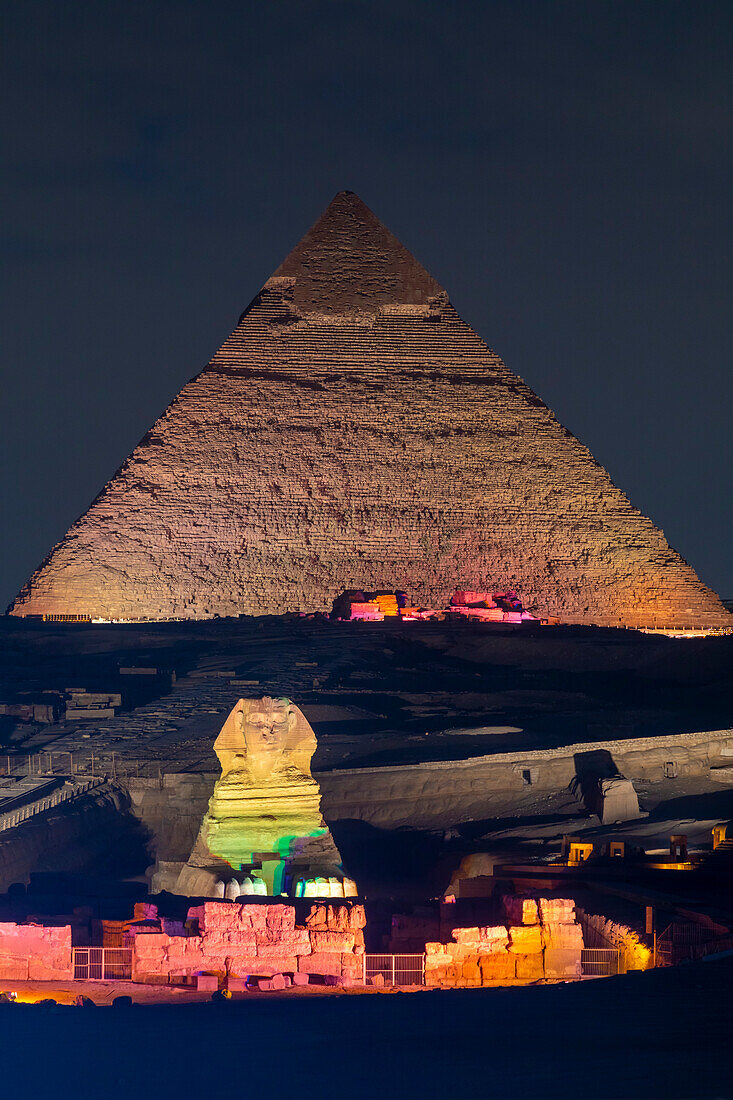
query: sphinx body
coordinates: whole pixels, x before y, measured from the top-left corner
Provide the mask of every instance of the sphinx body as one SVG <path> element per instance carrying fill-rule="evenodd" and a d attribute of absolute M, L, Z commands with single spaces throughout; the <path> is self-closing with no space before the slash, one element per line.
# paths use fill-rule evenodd
<path fill-rule="evenodd" d="M 189 859 L 178 877 L 175 892 L 192 896 L 236 896 L 240 893 L 314 893 L 312 882 L 322 881 L 320 893 L 337 895 L 344 879 L 340 856 L 320 811 L 320 788 L 311 773 L 311 760 L 317 745 L 315 734 L 301 711 L 286 698 L 239 699 L 213 745 L 222 769 Z"/>

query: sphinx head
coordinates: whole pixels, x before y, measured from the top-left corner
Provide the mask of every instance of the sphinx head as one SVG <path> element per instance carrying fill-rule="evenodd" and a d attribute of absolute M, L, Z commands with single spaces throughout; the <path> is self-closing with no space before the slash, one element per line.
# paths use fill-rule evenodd
<path fill-rule="evenodd" d="M 293 767 L 309 775 L 311 758 L 316 746 L 315 736 L 309 724 L 298 708 L 285 698 L 263 697 L 259 699 L 240 700 L 231 712 L 215 743 L 214 747 L 222 767 L 222 780 L 228 775 L 245 772 L 259 782 L 285 767 Z"/>

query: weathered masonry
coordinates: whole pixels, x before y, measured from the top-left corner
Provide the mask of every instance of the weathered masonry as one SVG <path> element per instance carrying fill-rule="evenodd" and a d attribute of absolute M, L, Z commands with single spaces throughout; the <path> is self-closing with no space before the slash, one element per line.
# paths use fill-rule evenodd
<path fill-rule="evenodd" d="M 545 405 L 459 317 L 443 289 L 354 194 L 342 191 L 255 297 L 235 329 L 203 371 L 186 385 L 96 499 L 28 580 L 9 610 L 17 615 L 161 619 L 325 609 L 344 588 L 405 589 L 420 604 L 441 607 L 454 587 L 482 590 L 488 584 L 520 591 L 527 609 L 573 622 L 619 625 L 714 628 L 731 624 L 729 613 L 648 518 L 635 509 L 585 447 L 564 428 Z"/>

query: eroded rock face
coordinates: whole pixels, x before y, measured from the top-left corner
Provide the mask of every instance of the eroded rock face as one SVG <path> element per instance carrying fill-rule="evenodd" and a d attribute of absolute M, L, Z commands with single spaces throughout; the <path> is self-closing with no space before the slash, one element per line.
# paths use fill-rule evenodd
<path fill-rule="evenodd" d="M 452 590 L 517 589 L 529 611 L 570 621 L 649 626 L 730 625 L 730 616 L 649 519 L 638 513 L 588 451 L 457 315 L 445 292 L 354 194 L 342 191 L 255 298 L 236 328 L 202 373 L 189 382 L 89 508 L 31 577 L 10 608 L 12 614 L 73 614 L 107 618 L 189 618 L 328 609 L 339 592 L 356 587 L 406 590 L 418 605 L 443 607 Z"/>
<path fill-rule="evenodd" d="M 237 702 L 213 745 L 222 769 L 189 861 L 179 875 L 176 892 L 190 895 L 235 897 L 246 894 L 275 894 L 296 889 L 297 884 L 318 877 L 328 880 L 328 894 L 333 893 L 330 880 L 342 882 L 341 859 L 320 812 L 320 788 L 311 773 L 311 760 L 317 744 L 315 734 L 300 710 L 289 699 L 257 698 Z"/>

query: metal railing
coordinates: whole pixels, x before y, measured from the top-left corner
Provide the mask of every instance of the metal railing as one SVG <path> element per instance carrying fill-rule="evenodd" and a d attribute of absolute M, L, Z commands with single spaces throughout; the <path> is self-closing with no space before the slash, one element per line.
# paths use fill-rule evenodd
<path fill-rule="evenodd" d="M 132 952 L 130 948 L 80 947 L 72 948 L 74 979 L 87 981 L 92 980 L 130 980 L 132 971 Z"/>
<path fill-rule="evenodd" d="M 13 828 L 25 821 L 62 803 L 75 799 L 94 787 L 98 786 L 107 780 L 99 778 L 76 784 L 72 787 L 63 788 L 44 797 L 30 802 L 16 809 L 0 815 L 0 831 Z"/>
<path fill-rule="evenodd" d="M 425 985 L 425 954 L 364 954 L 363 959 L 363 979 L 365 984 L 380 975 L 385 984 L 399 985 Z"/>
<path fill-rule="evenodd" d="M 581 953 L 581 968 L 583 977 L 599 977 L 616 975 L 623 972 L 621 954 L 618 948 L 582 948 Z"/>
<path fill-rule="evenodd" d="M 728 949 L 733 941 L 730 935 L 726 935 L 715 929 L 703 924 L 690 921 L 674 921 L 656 938 L 655 951 L 655 965 L 660 966 L 670 966 Z"/>
<path fill-rule="evenodd" d="M 125 760 L 116 751 L 102 752 L 93 750 L 85 753 L 81 751 L 55 750 L 32 754 L 0 756 L 0 778 L 6 777 L 19 779 L 30 778 L 60 777 L 103 780 L 158 779 L 162 786 L 162 771 L 161 762 L 155 759 L 137 760 Z"/>

